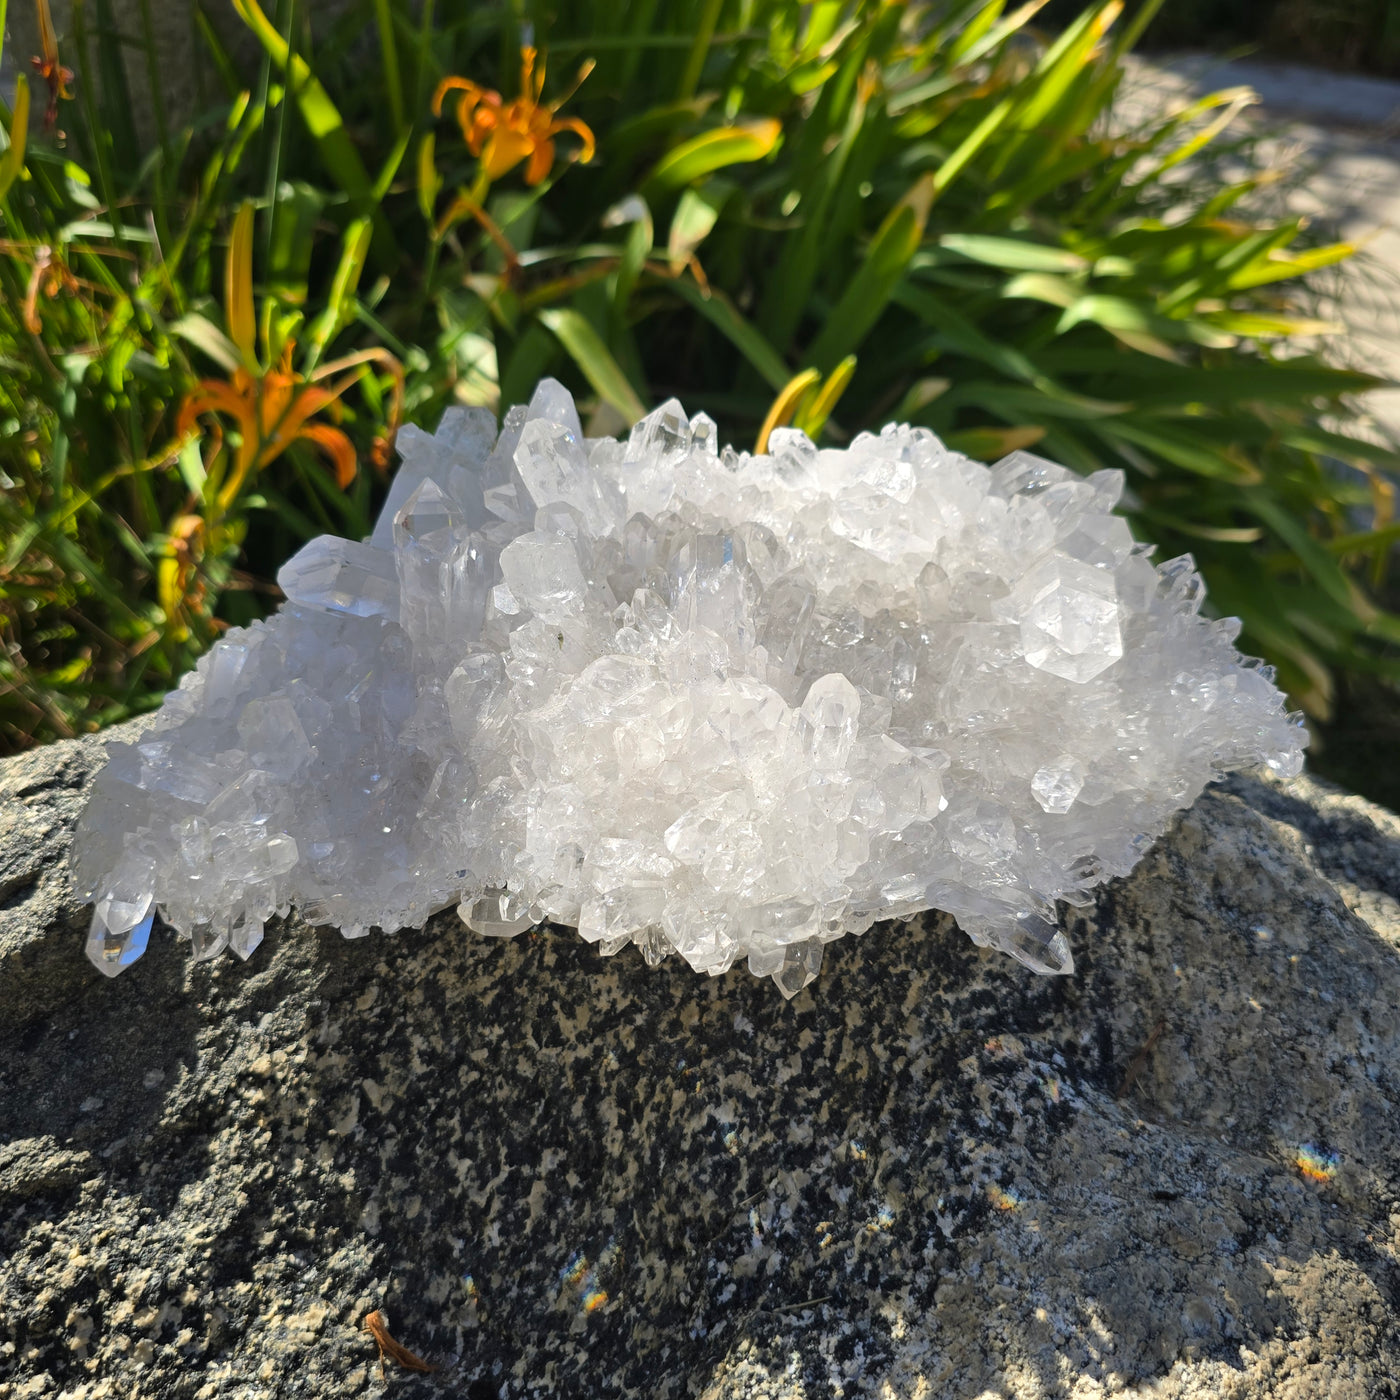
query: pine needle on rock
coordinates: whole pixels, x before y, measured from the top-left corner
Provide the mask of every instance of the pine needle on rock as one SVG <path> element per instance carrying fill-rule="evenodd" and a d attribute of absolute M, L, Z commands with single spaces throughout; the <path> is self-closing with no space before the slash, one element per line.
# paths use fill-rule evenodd
<path fill-rule="evenodd" d="M 393 1338 L 389 1331 L 382 1312 L 376 1309 L 368 1313 L 364 1320 L 364 1326 L 372 1335 L 379 1349 L 380 1356 L 381 1378 L 385 1378 L 385 1358 L 394 1360 L 402 1369 L 427 1374 L 438 1369 L 404 1347 Z"/>

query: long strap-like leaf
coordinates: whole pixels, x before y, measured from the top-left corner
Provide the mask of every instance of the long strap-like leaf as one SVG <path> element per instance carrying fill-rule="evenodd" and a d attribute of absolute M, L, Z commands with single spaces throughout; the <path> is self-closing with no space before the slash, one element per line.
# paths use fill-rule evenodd
<path fill-rule="evenodd" d="M 341 114 L 303 56 L 291 52 L 288 43 L 254 0 L 231 0 L 236 11 L 260 41 L 275 65 L 283 71 L 304 121 L 317 146 L 323 163 L 351 200 L 356 212 L 373 214 L 375 252 L 385 261 L 396 261 L 398 249 L 387 221 L 373 205 L 373 184 L 348 133 Z"/>

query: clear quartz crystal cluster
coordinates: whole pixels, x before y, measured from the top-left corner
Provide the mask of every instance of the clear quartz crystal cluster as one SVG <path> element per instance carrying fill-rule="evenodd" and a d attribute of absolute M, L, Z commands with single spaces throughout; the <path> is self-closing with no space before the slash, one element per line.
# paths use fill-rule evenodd
<path fill-rule="evenodd" d="M 134 743 L 112 745 L 75 845 L 77 887 L 96 904 L 88 956 L 113 975 L 145 950 L 154 911 L 192 939 L 197 958 L 256 949 L 266 920 L 291 908 L 350 937 L 421 923 L 448 905 L 481 934 L 510 936 L 543 919 L 571 925 L 607 954 L 635 941 L 649 963 L 673 953 L 714 975 L 742 959 L 790 995 L 816 975 L 827 942 L 930 907 L 951 912 L 969 935 L 1047 973 L 1073 967 L 1054 903 L 1084 904 L 1094 885 L 1130 870 L 1170 817 L 1221 771 L 1262 762 L 1287 775 L 1301 769 L 1304 734 L 1263 668 L 1236 653 L 1237 622 L 1201 617 L 1202 583 L 1188 556 L 1156 567 L 1113 510 L 1124 481 L 1110 470 L 1085 479 L 1022 451 L 989 468 L 948 450 L 929 431 L 896 426 L 820 451 L 799 431 L 775 431 L 768 456 L 720 450 L 713 421 L 667 402 L 620 440 L 585 438 L 570 394 L 548 380 L 502 427 L 484 411 L 450 409 L 435 437 L 411 428 L 399 435 L 403 462 L 371 539 L 317 538 L 279 573 L 288 603 L 269 621 L 227 634 L 167 700 L 153 727 Z"/>

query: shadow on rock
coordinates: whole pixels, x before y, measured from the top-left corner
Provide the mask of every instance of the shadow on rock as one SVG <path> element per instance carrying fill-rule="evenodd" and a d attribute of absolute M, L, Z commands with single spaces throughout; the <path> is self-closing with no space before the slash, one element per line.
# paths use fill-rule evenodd
<path fill-rule="evenodd" d="M 974 948 L 941 916 L 834 944 L 820 980 L 790 1003 L 744 971 L 705 980 L 674 961 L 649 970 L 633 950 L 603 960 L 571 931 L 546 928 L 502 944 L 475 939 L 444 915 L 422 932 L 355 941 L 294 925 L 272 933 L 251 963 L 188 967 L 168 940 L 114 984 L 90 979 L 53 1014 L 0 1029 L 0 1296 L 29 1300 L 0 1319 L 0 1383 L 42 1377 L 76 1395 L 102 1379 L 141 1396 L 322 1396 L 380 1384 L 364 1313 L 382 1307 L 398 1340 L 442 1369 L 410 1382 L 419 1396 L 615 1395 L 737 1397 L 1087 1395 L 1153 1382 L 1166 1394 L 1267 1394 L 1287 1376 L 1295 1395 L 1380 1394 L 1397 1367 L 1396 1172 L 1397 930 L 1361 920 L 1281 802 L 1323 812 L 1315 789 L 1209 792 L 1143 864 L 1069 927 L 1081 971 L 1048 981 Z M 1386 814 L 1366 818 L 1384 850 Z"/>

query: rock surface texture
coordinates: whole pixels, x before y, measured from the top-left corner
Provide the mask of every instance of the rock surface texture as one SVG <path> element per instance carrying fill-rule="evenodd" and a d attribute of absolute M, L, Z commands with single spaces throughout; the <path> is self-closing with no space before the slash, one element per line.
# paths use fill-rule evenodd
<path fill-rule="evenodd" d="M 971 944 L 941 915 L 835 946 L 819 983 L 790 1001 L 741 971 L 706 980 L 674 959 L 649 969 L 634 948 L 606 960 L 574 935 L 547 928 L 507 943 L 472 938 L 449 913 L 418 932 L 346 943 L 333 931 L 276 926 L 250 963 L 194 964 L 159 926 L 143 961 L 114 982 L 89 967 L 65 865 L 71 830 L 102 748 L 83 740 L 0 765 L 0 1397 L 74 1397 L 579 1396 L 928 1399 L 1132 1395 L 1354 1399 L 1395 1395 L 1400 1368 L 1400 820 L 1308 781 L 1234 780 L 1203 795 L 1140 865 L 1065 924 L 1079 972 L 1046 980 Z M 382 1307 L 396 1339 L 441 1369 L 382 1381 L 364 1314 Z"/>

